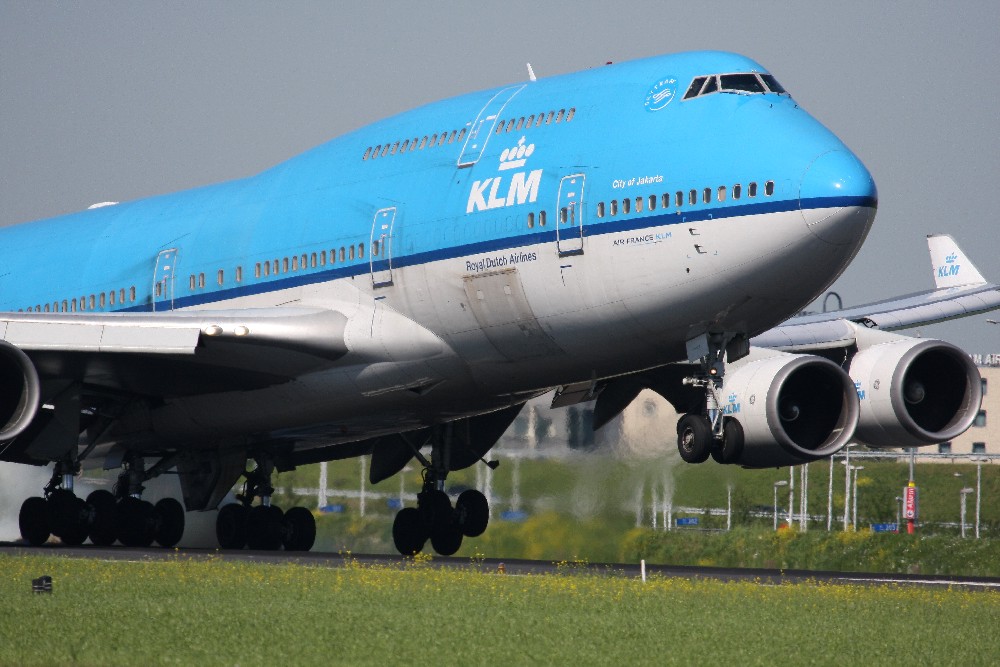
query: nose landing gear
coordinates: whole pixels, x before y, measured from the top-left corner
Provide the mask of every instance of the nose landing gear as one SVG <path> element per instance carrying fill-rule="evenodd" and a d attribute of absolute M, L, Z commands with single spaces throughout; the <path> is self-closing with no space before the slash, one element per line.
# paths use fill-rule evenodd
<path fill-rule="evenodd" d="M 725 464 L 738 462 L 742 453 L 744 441 L 742 425 L 735 419 L 724 415 L 719 396 L 722 390 L 725 371 L 724 354 L 731 362 L 749 354 L 749 345 L 746 337 L 739 334 L 708 334 L 703 338 L 708 350 L 700 359 L 699 371 L 693 376 L 683 379 L 683 384 L 705 389 L 705 407 L 702 412 L 685 414 L 678 422 L 677 429 L 678 450 L 682 459 L 688 463 L 702 463 L 711 456 L 716 462 Z"/>

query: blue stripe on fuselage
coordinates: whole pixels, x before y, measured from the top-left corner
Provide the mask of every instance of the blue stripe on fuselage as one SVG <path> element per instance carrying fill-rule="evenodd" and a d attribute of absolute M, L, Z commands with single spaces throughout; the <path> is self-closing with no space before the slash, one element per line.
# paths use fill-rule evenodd
<path fill-rule="evenodd" d="M 791 200 L 766 201 L 719 208 L 670 212 L 588 224 L 584 226 L 584 236 L 597 236 L 687 223 L 792 211 L 801 209 L 839 208 L 850 206 L 875 208 L 877 202 L 870 198 L 848 197 L 827 197 L 807 201 Z M 202 305 L 342 279 L 370 274 L 370 263 L 363 262 L 337 268 L 287 276 L 250 285 L 244 285 L 173 298 L 173 308 L 177 309 Z M 539 244 L 556 243 L 556 230 L 544 231 L 488 240 L 392 257 L 392 270 L 439 261 L 519 248 Z M 154 307 L 150 302 L 111 312 L 152 312 Z M 162 307 L 164 302 L 156 302 Z"/>

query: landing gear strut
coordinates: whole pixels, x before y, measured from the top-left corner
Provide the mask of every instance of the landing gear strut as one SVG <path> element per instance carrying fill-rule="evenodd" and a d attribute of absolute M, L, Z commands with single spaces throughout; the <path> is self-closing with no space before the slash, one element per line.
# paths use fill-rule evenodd
<path fill-rule="evenodd" d="M 222 549 L 240 549 L 246 547 L 257 550 L 276 550 L 283 547 L 287 551 L 309 551 L 315 542 L 316 530 L 315 519 L 310 511 L 302 507 L 294 507 L 285 512 L 270 503 L 274 490 L 269 481 L 274 468 L 272 457 L 262 454 L 255 458 L 257 466 L 252 470 L 244 472 L 245 481 L 242 494 L 237 495 L 238 502 L 220 507 L 216 525 L 216 534 Z M 260 497 L 260 505 L 252 504 L 256 497 Z"/>
<path fill-rule="evenodd" d="M 700 463 L 706 461 L 710 456 L 719 463 L 735 463 L 741 457 L 744 439 L 742 427 L 738 421 L 724 415 L 720 398 L 725 372 L 725 355 L 732 361 L 746 355 L 749 349 L 746 338 L 739 335 L 709 334 L 704 337 L 708 347 L 707 353 L 702 356 L 699 370 L 694 376 L 683 379 L 683 384 L 705 389 L 705 407 L 702 412 L 685 414 L 679 421 L 677 427 L 678 449 L 682 459 L 689 463 Z"/>
<path fill-rule="evenodd" d="M 460 494 L 454 506 L 444 489 L 449 468 L 448 461 L 451 444 L 451 424 L 434 430 L 430 462 L 417 450 L 416 455 L 424 466 L 422 491 L 417 495 L 417 508 L 404 508 L 397 513 L 393 526 L 393 540 L 398 551 L 404 555 L 413 555 L 422 551 L 429 538 L 434 552 L 447 556 L 453 555 L 461 546 L 464 537 L 477 537 L 485 531 L 489 520 L 489 507 L 485 496 L 477 490 L 469 489 Z"/>

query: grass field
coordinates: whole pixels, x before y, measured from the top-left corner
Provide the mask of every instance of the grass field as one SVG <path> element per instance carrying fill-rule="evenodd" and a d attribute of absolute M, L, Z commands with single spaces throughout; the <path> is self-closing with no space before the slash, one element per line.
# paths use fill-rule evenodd
<path fill-rule="evenodd" d="M 418 662 L 439 665 L 602 664 L 993 664 L 1000 653 L 1000 593 L 808 584 L 774 586 L 654 579 L 644 584 L 637 579 L 574 573 L 546 576 L 517 576 L 475 571 L 441 571 L 420 560 L 402 570 L 356 566 L 338 569 L 181 559 L 163 562 L 109 562 L 34 555 L 0 557 L 0 665 L 311 665 L 380 665 Z M 31 594 L 30 579 L 44 574 L 54 577 L 52 595 Z"/>

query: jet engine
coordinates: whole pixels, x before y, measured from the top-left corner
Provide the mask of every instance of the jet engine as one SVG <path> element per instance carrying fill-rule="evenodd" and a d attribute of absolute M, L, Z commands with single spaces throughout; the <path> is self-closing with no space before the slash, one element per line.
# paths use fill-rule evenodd
<path fill-rule="evenodd" d="M 0 341 L 0 443 L 11 440 L 20 434 L 28 427 L 39 408 L 40 384 L 36 369 L 25 353 L 16 347 L 4 341 Z"/>
<path fill-rule="evenodd" d="M 849 369 L 860 398 L 861 413 L 855 439 L 872 447 L 916 447 L 947 441 L 963 433 L 975 420 L 982 398 L 982 388 L 979 372 L 967 354 L 953 345 L 939 340 L 923 340 L 881 333 L 875 344 L 863 348 L 851 360 Z"/>
<path fill-rule="evenodd" d="M 723 412 L 740 423 L 743 434 L 743 447 L 738 457 L 732 462 L 753 468 L 794 465 L 830 456 L 846 445 L 852 437 L 859 417 L 859 401 L 853 382 L 846 372 L 834 363 L 822 357 L 756 350 L 747 359 L 733 364 L 725 380 Z"/>

